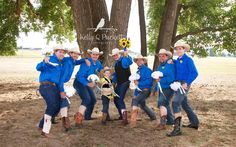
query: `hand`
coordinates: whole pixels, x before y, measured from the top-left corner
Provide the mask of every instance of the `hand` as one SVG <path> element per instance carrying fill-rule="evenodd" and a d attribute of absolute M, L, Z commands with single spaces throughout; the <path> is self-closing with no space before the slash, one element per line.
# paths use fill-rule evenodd
<path fill-rule="evenodd" d="M 91 64 L 89 60 L 87 59 L 85 59 L 85 62 L 87 66 L 90 66 Z"/>
<path fill-rule="evenodd" d="M 173 60 L 171 59 L 170 59 L 166 62 L 169 64 L 173 64 Z"/>
<path fill-rule="evenodd" d="M 182 84 L 183 89 L 187 90 L 188 88 L 187 83 L 183 83 L 185 84 Z"/>
<path fill-rule="evenodd" d="M 134 84 L 137 85 L 138 85 L 138 80 L 134 80 Z"/>
<path fill-rule="evenodd" d="M 157 81 L 155 82 L 160 82 L 161 79 L 159 78 L 155 80 Z"/>
<path fill-rule="evenodd" d="M 60 95 L 62 99 L 66 98 L 66 93 L 64 92 L 60 92 Z"/>
<path fill-rule="evenodd" d="M 91 83 L 88 83 L 88 85 L 91 89 L 92 88 L 95 86 L 93 82 L 89 82 Z"/>
<path fill-rule="evenodd" d="M 49 63 L 50 56 L 49 58 L 49 56 L 45 56 L 44 61 L 45 63 Z"/>
<path fill-rule="evenodd" d="M 128 55 L 128 51 L 126 51 L 128 50 L 124 51 L 124 53 L 123 53 L 126 58 Z"/>

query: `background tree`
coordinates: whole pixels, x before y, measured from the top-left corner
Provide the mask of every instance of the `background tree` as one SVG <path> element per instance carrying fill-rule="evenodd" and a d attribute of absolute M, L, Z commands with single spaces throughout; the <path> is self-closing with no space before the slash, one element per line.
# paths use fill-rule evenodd
<path fill-rule="evenodd" d="M 0 0 L 1 8 L 1 22 L 0 26 L 1 32 L 0 31 L 1 38 L 0 42 L 1 50 L 0 54 L 5 55 L 9 54 L 10 55 L 15 54 L 16 44 L 16 40 L 20 32 L 39 31 L 46 31 L 48 40 L 54 39 L 57 41 L 61 42 L 67 39 L 72 40 L 76 37 L 79 47 L 84 51 L 93 47 L 98 46 L 104 53 L 101 60 L 106 64 L 110 64 L 108 54 L 112 48 L 117 47 L 119 39 L 127 36 L 128 23 L 129 19 L 132 0 L 113 0 L 111 12 L 111 16 L 109 17 L 105 0 L 59 0 L 61 1 L 53 0 L 48 1 L 46 0 L 10 0 L 8 1 Z M 105 18 L 105 28 L 114 28 L 113 32 L 109 30 L 99 30 L 96 32 L 90 28 L 95 28 L 101 19 L 101 18 Z M 103 37 L 105 36 L 112 36 L 111 38 Z M 119 38 L 115 37 L 119 36 Z"/>
<path fill-rule="evenodd" d="M 235 54 L 235 50 L 236 42 L 235 43 L 236 21 L 235 15 L 236 13 L 236 1 L 220 0 L 179 0 L 176 12 L 176 18 L 171 21 L 175 21 L 175 27 L 171 41 L 173 46 L 174 43 L 179 40 L 184 40 L 190 43 L 192 48 L 195 53 L 201 56 L 206 56 L 207 54 L 205 47 L 211 46 L 219 51 L 225 49 L 234 54 Z M 150 53 L 154 53 L 155 51 L 161 49 L 156 46 L 158 38 L 160 34 L 160 25 L 163 20 L 162 16 L 165 9 L 164 8 L 166 0 L 151 0 L 148 2 L 149 8 L 148 13 L 149 23 L 148 30 L 149 38 L 148 45 Z"/>

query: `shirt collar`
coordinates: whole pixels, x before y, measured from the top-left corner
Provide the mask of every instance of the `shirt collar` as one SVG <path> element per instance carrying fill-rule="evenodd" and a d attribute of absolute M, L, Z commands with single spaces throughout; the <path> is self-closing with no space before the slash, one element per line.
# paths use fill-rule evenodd
<path fill-rule="evenodd" d="M 187 56 L 185 52 L 184 55 L 180 58 L 179 56 L 178 59 L 179 60 L 186 58 L 186 57 Z"/>

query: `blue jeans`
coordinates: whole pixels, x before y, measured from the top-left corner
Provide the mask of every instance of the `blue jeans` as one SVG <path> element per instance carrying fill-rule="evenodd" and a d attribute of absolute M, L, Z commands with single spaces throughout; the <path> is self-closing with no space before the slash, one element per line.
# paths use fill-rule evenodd
<path fill-rule="evenodd" d="M 119 95 L 119 97 L 115 97 L 114 99 L 114 103 L 119 113 L 121 119 L 122 117 L 121 109 L 122 111 L 122 109 L 126 109 L 126 106 L 124 101 L 125 95 L 129 87 L 130 83 L 129 81 L 123 83 L 119 85 L 118 84 L 115 88 L 115 92 Z"/>
<path fill-rule="evenodd" d="M 92 113 L 95 105 L 96 103 L 96 97 L 93 91 L 93 89 L 87 86 L 85 86 L 76 79 L 75 78 L 73 85 L 80 97 L 82 101 L 81 104 L 82 105 L 86 107 L 86 110 L 84 115 L 84 119 L 86 120 L 90 120 L 91 118 Z"/>
<path fill-rule="evenodd" d="M 186 90 L 186 94 L 181 94 L 179 89 L 177 92 L 176 90 L 174 98 L 172 102 L 172 105 L 174 113 L 178 113 L 181 112 L 181 105 L 182 107 L 182 108 L 186 113 L 191 124 L 194 125 L 199 125 L 199 121 L 197 116 L 193 111 L 188 102 L 188 98 L 187 95 L 189 91 L 190 87 L 189 85 L 188 90 Z"/>
<path fill-rule="evenodd" d="M 135 96 L 132 100 L 132 106 L 140 106 L 141 109 L 149 116 L 151 120 L 155 120 L 156 119 L 156 115 L 155 114 L 146 104 L 146 100 L 149 96 L 151 92 L 150 88 L 149 90 L 145 90 L 139 91 L 135 90 Z"/>
<path fill-rule="evenodd" d="M 171 88 L 163 88 L 162 90 L 164 94 L 164 95 L 159 91 L 158 107 L 159 108 L 161 107 L 159 106 L 164 106 L 167 110 L 167 124 L 172 124 L 174 123 L 174 119 L 170 106 L 170 101 L 173 96 L 174 92 Z"/>
<path fill-rule="evenodd" d="M 103 107 L 102 112 L 108 114 L 109 110 L 109 105 L 110 99 L 103 95 L 102 95 L 101 99 L 102 97 L 102 101 Z"/>
<path fill-rule="evenodd" d="M 48 116 L 55 117 L 57 115 L 60 110 L 60 102 L 61 98 L 60 97 L 60 93 L 57 87 L 53 85 L 49 85 L 49 84 L 47 85 L 40 85 L 39 90 L 39 91 L 41 95 L 45 101 L 47 106 L 45 112 L 45 114 L 50 115 Z M 42 118 L 39 124 L 39 128 L 43 128 L 44 120 L 44 118 Z"/>
<path fill-rule="evenodd" d="M 61 99 L 60 104 L 60 108 L 69 107 L 70 104 L 69 103 L 67 99 L 66 98 L 62 98 L 64 99 Z"/>

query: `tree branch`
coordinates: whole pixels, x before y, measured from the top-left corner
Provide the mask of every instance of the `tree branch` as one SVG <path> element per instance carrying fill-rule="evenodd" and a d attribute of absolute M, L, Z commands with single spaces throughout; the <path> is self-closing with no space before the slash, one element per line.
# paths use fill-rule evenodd
<path fill-rule="evenodd" d="M 208 27 L 194 31 L 190 31 L 176 36 L 173 40 L 173 44 L 174 43 L 181 39 L 190 35 L 195 35 L 205 32 L 213 32 L 222 31 L 230 29 L 234 27 L 233 25 L 229 25 L 231 26 L 216 27 Z"/>

